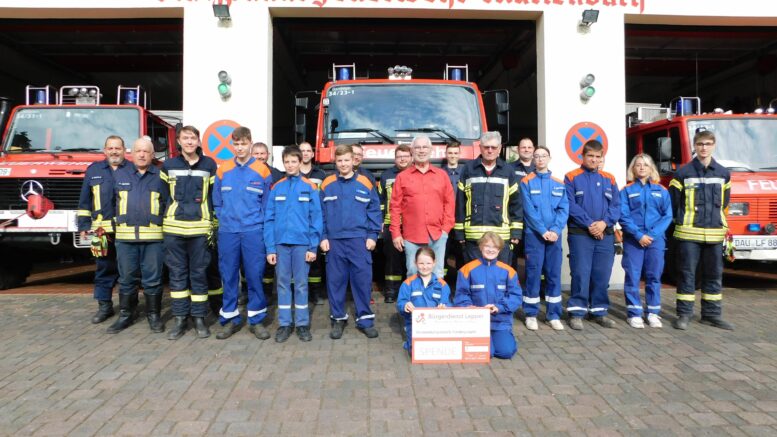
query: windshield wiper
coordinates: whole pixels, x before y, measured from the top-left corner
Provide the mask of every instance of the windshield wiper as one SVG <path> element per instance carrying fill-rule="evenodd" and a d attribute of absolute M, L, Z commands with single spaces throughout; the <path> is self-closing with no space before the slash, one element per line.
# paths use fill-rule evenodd
<path fill-rule="evenodd" d="M 385 142 L 389 144 L 393 143 L 395 141 L 389 136 L 377 129 L 367 128 L 353 128 L 351 129 L 339 129 L 331 132 L 332 134 L 341 133 L 369 133 L 374 135 L 380 138 Z"/>
<path fill-rule="evenodd" d="M 100 149 L 90 148 L 80 147 L 82 148 L 73 148 L 59 149 L 52 152 L 53 153 L 59 153 L 78 152 L 101 152 L 101 150 Z"/>
<path fill-rule="evenodd" d="M 759 170 L 777 170 L 777 166 L 771 166 L 769 167 L 760 167 Z"/>
<path fill-rule="evenodd" d="M 457 137 L 443 129 L 430 127 L 424 127 L 420 128 L 412 128 L 396 129 L 396 131 L 412 132 L 429 133 L 440 133 L 448 137 L 451 141 L 456 142 L 460 142 Z"/>

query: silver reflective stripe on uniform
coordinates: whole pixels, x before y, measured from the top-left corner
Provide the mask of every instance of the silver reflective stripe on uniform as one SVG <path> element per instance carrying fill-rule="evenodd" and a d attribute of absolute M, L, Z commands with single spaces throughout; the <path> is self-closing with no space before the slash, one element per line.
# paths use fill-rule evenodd
<path fill-rule="evenodd" d="M 278 309 L 291 309 L 291 305 L 278 305 Z"/>
<path fill-rule="evenodd" d="M 589 312 L 593 313 L 596 312 L 607 311 L 607 308 L 595 307 L 597 308 L 591 308 L 590 307 Z"/>
<path fill-rule="evenodd" d="M 549 303 L 560 303 L 562 302 L 562 298 L 561 296 L 557 296 L 553 297 L 546 296 L 546 302 Z"/>
<path fill-rule="evenodd" d="M 219 312 L 220 316 L 226 319 L 230 319 L 238 316 L 240 311 L 236 310 L 231 312 L 225 312 L 222 308 Z"/>
<path fill-rule="evenodd" d="M 261 189 L 248 186 L 247 188 L 246 186 L 246 190 L 254 192 L 261 194 L 263 193 L 263 189 L 262 191 Z"/>
<path fill-rule="evenodd" d="M 630 309 L 640 309 L 641 311 L 642 307 L 641 305 L 628 305 L 627 308 Z"/>
<path fill-rule="evenodd" d="M 318 186 L 319 185 L 323 182 L 321 181 L 323 180 L 314 178 L 309 178 L 309 180 Z"/>
<path fill-rule="evenodd" d="M 500 285 L 497 285 L 497 289 L 506 289 L 506 285 L 502 284 L 498 284 Z"/>
<path fill-rule="evenodd" d="M 483 284 L 474 284 L 470 287 L 473 289 L 484 289 L 485 287 L 485 285 Z"/>
<path fill-rule="evenodd" d="M 539 304 L 540 302 L 540 297 L 523 297 L 523 302 L 529 304 Z"/>
<path fill-rule="evenodd" d="M 327 196 L 329 197 L 324 197 L 323 200 L 325 202 L 336 200 L 338 199 L 338 196 Z"/>
<path fill-rule="evenodd" d="M 334 320 L 340 320 L 338 321 L 348 320 L 349 317 L 347 313 L 346 313 L 344 317 L 332 317 L 330 314 L 330 318 Z"/>
<path fill-rule="evenodd" d="M 267 312 L 267 308 L 264 308 L 264 309 L 256 311 L 254 311 L 248 310 L 247 313 L 248 317 L 252 317 Z"/>
<path fill-rule="evenodd" d="M 307 309 L 308 307 L 308 305 L 307 304 L 303 305 L 299 305 L 295 304 L 295 309 Z"/>
<path fill-rule="evenodd" d="M 222 186 L 221 189 L 222 192 L 227 191 L 231 191 L 232 189 L 232 187 L 230 186 Z"/>
<path fill-rule="evenodd" d="M 371 200 L 368 198 L 361 197 L 359 196 L 355 196 L 355 199 L 363 203 L 367 203 Z"/>
<path fill-rule="evenodd" d="M 303 202 L 310 202 L 310 198 L 308 197 L 300 197 L 299 196 L 298 201 Z"/>
<path fill-rule="evenodd" d="M 633 193 L 628 195 L 629 198 L 638 197 L 640 196 L 640 193 Z"/>
<path fill-rule="evenodd" d="M 413 291 L 411 294 L 411 296 L 422 296 L 423 294 L 423 292 L 421 291 Z"/>
<path fill-rule="evenodd" d="M 661 308 L 660 304 L 659 306 L 647 306 L 648 309 L 656 310 L 660 310 Z"/>
<path fill-rule="evenodd" d="M 588 311 L 588 309 L 584 307 L 567 307 L 567 311 L 569 312 L 576 311 Z"/>
<path fill-rule="evenodd" d="M 465 185 L 471 184 L 482 183 L 488 183 L 501 184 L 507 186 L 509 182 L 508 178 L 490 177 L 475 177 L 465 180 Z"/>
<path fill-rule="evenodd" d="M 373 314 L 369 314 L 360 317 L 355 320 L 358 321 L 366 319 L 374 319 L 375 317 L 375 315 Z"/>
<path fill-rule="evenodd" d="M 286 196 L 276 196 L 275 200 L 278 201 L 284 201 L 286 200 Z"/>
<path fill-rule="evenodd" d="M 541 194 L 541 190 L 532 190 L 531 189 L 530 194 Z"/>
<path fill-rule="evenodd" d="M 576 191 L 575 194 L 575 196 L 582 196 L 584 193 L 584 191 Z"/>
<path fill-rule="evenodd" d="M 190 176 L 201 177 L 210 179 L 211 175 L 210 172 L 202 170 L 168 170 L 168 176 L 173 177 Z"/>
<path fill-rule="evenodd" d="M 438 299 L 442 296 L 439 294 L 434 294 L 433 292 L 432 296 L 433 298 Z"/>
<path fill-rule="evenodd" d="M 715 177 L 706 178 L 702 177 L 703 178 L 687 178 L 683 180 L 684 185 L 695 184 L 721 184 L 721 185 L 725 184 L 725 178 Z"/>

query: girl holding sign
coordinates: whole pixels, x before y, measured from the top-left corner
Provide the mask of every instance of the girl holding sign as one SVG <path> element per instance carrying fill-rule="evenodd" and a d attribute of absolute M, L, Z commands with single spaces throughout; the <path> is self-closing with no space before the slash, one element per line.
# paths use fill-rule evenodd
<path fill-rule="evenodd" d="M 504 245 L 504 240 L 494 232 L 488 231 L 477 241 L 482 257 L 474 260 L 463 266 L 459 272 L 454 300 L 454 306 L 461 307 L 481 307 L 489 309 L 491 313 L 491 356 L 504 359 L 510 359 L 517 351 L 518 346 L 512 331 L 513 321 L 513 314 L 520 306 L 522 299 L 522 290 L 519 284 L 516 271 L 508 265 L 496 259 Z"/>
<path fill-rule="evenodd" d="M 436 259 L 435 253 L 428 245 L 418 249 L 415 256 L 415 262 L 418 273 L 407 278 L 400 287 L 397 303 L 397 309 L 405 322 L 406 340 L 403 346 L 410 353 L 412 346 L 412 311 L 416 308 L 444 308 L 451 305 L 450 298 L 450 288 L 442 278 L 438 278 L 433 272 Z"/>

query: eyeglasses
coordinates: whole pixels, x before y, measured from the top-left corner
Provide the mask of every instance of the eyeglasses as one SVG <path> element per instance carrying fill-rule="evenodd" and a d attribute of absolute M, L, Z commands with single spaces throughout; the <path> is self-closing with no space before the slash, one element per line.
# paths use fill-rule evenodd
<path fill-rule="evenodd" d="M 397 159 L 409 159 L 412 157 L 409 155 L 398 155 L 394 157 Z"/>
<path fill-rule="evenodd" d="M 533 158 L 536 159 L 548 159 L 551 157 L 548 155 L 534 155 Z"/>
<path fill-rule="evenodd" d="M 700 147 L 711 147 L 715 145 L 715 143 L 713 142 L 709 142 L 710 141 L 706 142 L 697 142 L 696 141 L 695 146 Z"/>
<path fill-rule="evenodd" d="M 426 149 L 431 149 L 431 146 L 429 145 L 417 145 L 412 148 L 417 149 L 423 149 L 428 150 Z"/>
<path fill-rule="evenodd" d="M 493 150 L 498 149 L 502 146 L 495 146 L 485 145 L 481 145 L 480 147 L 487 150 Z"/>

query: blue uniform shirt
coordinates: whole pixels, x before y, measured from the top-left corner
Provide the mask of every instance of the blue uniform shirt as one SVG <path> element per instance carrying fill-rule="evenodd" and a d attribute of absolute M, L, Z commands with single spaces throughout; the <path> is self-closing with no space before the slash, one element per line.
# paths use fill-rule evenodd
<path fill-rule="evenodd" d="M 222 164 L 217 171 L 214 187 L 213 198 L 213 203 L 219 223 L 219 230 L 223 232 L 236 233 L 255 231 L 263 228 L 264 215 L 272 182 L 271 172 L 267 166 L 251 157 L 244 165 L 239 165 L 235 159 Z"/>
<path fill-rule="evenodd" d="M 521 192 L 523 199 L 525 228 L 530 229 L 541 236 L 549 230 L 559 235 L 567 223 L 569 212 L 569 203 L 566 195 L 564 182 L 552 177 L 550 171 L 543 173 L 532 172 L 521 180 Z"/>
<path fill-rule="evenodd" d="M 434 308 L 441 304 L 447 306 L 451 306 L 450 295 L 450 288 L 444 280 L 438 278 L 433 273 L 428 284 L 424 286 L 422 278 L 417 274 L 409 277 L 401 284 L 397 300 L 396 307 L 400 314 L 406 314 L 404 308 L 408 302 L 412 302 L 416 308 Z"/>
<path fill-rule="evenodd" d="M 351 177 L 346 179 L 338 175 L 330 175 L 322 182 L 320 193 L 322 204 L 324 227 L 322 239 L 335 239 L 358 238 L 377 240 L 378 235 L 382 228 L 380 206 L 377 191 L 374 185 L 365 175 L 355 174 Z"/>
<path fill-rule="evenodd" d="M 160 170 L 152 165 L 143 173 L 138 172 L 134 165 L 128 165 L 118 170 L 114 173 L 116 200 L 116 239 L 120 241 L 159 241 L 163 239 L 162 229 L 164 208 L 168 193 L 168 185 L 160 178 Z"/>
<path fill-rule="evenodd" d="M 609 229 L 620 219 L 620 200 L 617 184 L 613 175 L 606 172 L 594 170 L 582 167 L 566 174 L 565 181 L 567 195 L 569 202 L 569 218 L 568 223 L 571 231 L 575 228 L 583 229 L 587 232 L 588 227 L 595 221 L 604 221 Z"/>
<path fill-rule="evenodd" d="M 620 193 L 621 209 L 621 215 L 620 222 L 626 235 L 638 241 L 646 234 L 654 239 L 665 239 L 665 233 L 673 219 L 673 213 L 671 201 L 668 190 L 661 185 L 649 181 L 645 183 L 637 180 L 623 187 Z"/>
<path fill-rule="evenodd" d="M 497 314 L 491 314 L 491 330 L 506 330 L 511 329 L 513 322 L 513 313 L 520 307 L 522 300 L 522 290 L 519 284 L 516 271 L 508 265 L 499 261 L 487 261 L 483 259 L 476 259 L 467 264 L 459 270 L 454 299 L 454 305 L 458 307 L 476 306 L 482 307 L 488 304 L 494 304 L 498 309 Z"/>
<path fill-rule="evenodd" d="M 276 244 L 300 245 L 308 246 L 308 250 L 315 253 L 321 237 L 323 225 L 321 214 L 320 198 L 316 184 L 299 175 L 284 177 L 274 184 L 269 196 L 265 217 L 264 237 L 267 254 L 277 253 Z"/>

